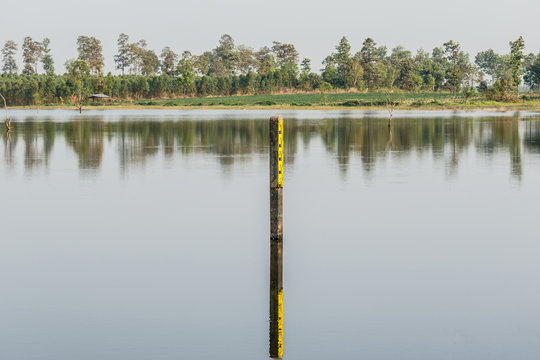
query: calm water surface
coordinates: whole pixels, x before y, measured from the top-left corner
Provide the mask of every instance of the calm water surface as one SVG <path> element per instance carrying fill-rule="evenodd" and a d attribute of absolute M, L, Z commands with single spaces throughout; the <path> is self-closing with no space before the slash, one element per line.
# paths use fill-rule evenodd
<path fill-rule="evenodd" d="M 268 212 L 268 111 L 89 111 L 81 115 L 67 111 L 13 111 L 15 128 L 10 137 L 0 135 L 0 161 L 0 359 L 12 360 L 267 359 L 268 350 L 269 219 Z M 538 359 L 540 355 L 540 113 L 398 113 L 389 129 L 383 112 L 285 112 L 284 257 L 285 359 L 487 359 Z"/>

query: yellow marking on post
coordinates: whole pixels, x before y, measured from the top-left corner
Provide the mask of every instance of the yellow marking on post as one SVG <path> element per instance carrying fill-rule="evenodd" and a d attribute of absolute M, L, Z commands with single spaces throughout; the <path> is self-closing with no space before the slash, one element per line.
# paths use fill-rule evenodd
<path fill-rule="evenodd" d="M 284 173 L 283 164 L 283 131 L 284 133 L 283 124 L 283 120 L 279 120 L 278 123 L 278 188 L 283 188 L 283 171 Z"/>
<path fill-rule="evenodd" d="M 283 290 L 280 290 L 278 294 L 278 357 L 281 358 L 283 357 Z"/>

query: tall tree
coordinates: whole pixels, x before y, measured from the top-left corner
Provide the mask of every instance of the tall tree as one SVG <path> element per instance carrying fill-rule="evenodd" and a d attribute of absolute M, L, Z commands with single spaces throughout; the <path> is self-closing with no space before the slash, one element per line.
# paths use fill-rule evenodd
<path fill-rule="evenodd" d="M 90 71 L 88 66 L 84 60 L 79 59 L 75 60 L 71 60 L 66 63 L 66 68 L 72 91 L 71 94 L 74 99 L 77 107 L 81 113 L 82 110 L 82 102 L 90 92 L 87 81 L 88 76 L 90 75 Z"/>
<path fill-rule="evenodd" d="M 243 45 L 239 45 L 236 50 L 237 54 L 237 71 L 241 74 L 246 74 L 250 71 L 254 70 L 258 67 L 257 60 L 254 50 L 250 47 Z"/>
<path fill-rule="evenodd" d="M 282 68 L 296 67 L 298 62 L 298 58 L 299 56 L 298 52 L 293 44 L 282 43 L 274 41 L 273 43 L 272 50 L 275 55 L 276 60 L 278 65 Z"/>
<path fill-rule="evenodd" d="M 50 43 L 50 39 L 46 38 L 45 38 L 42 43 L 42 49 L 43 55 L 41 60 L 43 67 L 43 69 L 47 75 L 54 75 L 54 62 L 52 57 L 50 53 L 52 51 L 49 47 Z"/>
<path fill-rule="evenodd" d="M 151 76 L 156 75 L 160 68 L 161 64 L 158 57 L 154 51 L 149 49 L 142 49 L 141 55 L 141 74 L 145 76 Z"/>
<path fill-rule="evenodd" d="M 199 75 L 204 76 L 209 74 L 210 63 L 212 59 L 213 55 L 211 51 L 207 51 L 202 54 L 198 56 L 195 56 L 193 60 L 193 64 L 194 68 Z"/>
<path fill-rule="evenodd" d="M 37 69 L 39 61 L 41 57 L 42 50 L 41 43 L 34 41 L 31 37 L 27 36 L 24 40 L 22 45 L 23 55 L 23 64 L 24 62 L 23 74 L 31 75 L 32 74 L 37 74 L 38 69 Z"/>
<path fill-rule="evenodd" d="M 177 62 L 178 56 L 175 52 L 171 50 L 171 48 L 167 46 L 167 47 L 163 48 L 162 52 L 161 53 L 161 70 L 163 74 L 172 75 L 170 76 L 174 75 L 176 62 Z"/>
<path fill-rule="evenodd" d="M 277 63 L 279 64 L 281 76 L 283 79 L 283 85 L 287 87 L 294 87 L 297 81 L 298 67 L 298 59 L 299 55 L 293 44 L 289 44 L 277 42 L 273 42 L 272 50 L 276 57 Z"/>
<path fill-rule="evenodd" d="M 217 47 L 213 50 L 213 54 L 209 66 L 209 73 L 219 76 L 229 75 L 233 75 L 237 67 L 238 55 L 235 46 L 233 38 L 228 34 L 224 34 L 220 39 Z"/>
<path fill-rule="evenodd" d="M 177 65 L 177 71 L 179 78 L 180 84 L 182 88 L 184 95 L 186 95 L 190 88 L 193 84 L 195 79 L 195 72 L 190 58 L 185 52 L 184 55 Z"/>
<path fill-rule="evenodd" d="M 479 52 L 475 57 L 475 63 L 482 72 L 487 75 L 491 77 L 493 82 L 496 79 L 498 62 L 500 62 L 499 55 L 495 53 L 493 49 L 487 49 L 489 50 Z"/>
<path fill-rule="evenodd" d="M 8 73 L 16 73 L 18 69 L 17 64 L 15 59 L 15 55 L 17 50 L 17 44 L 13 41 L 10 40 L 6 41 L 2 50 L 3 60 L 3 64 L 2 71 Z"/>
<path fill-rule="evenodd" d="M 311 65 L 311 60 L 307 58 L 304 58 L 301 63 L 301 72 L 299 78 L 299 86 L 305 90 L 310 90 L 312 87 L 310 83 Z"/>
<path fill-rule="evenodd" d="M 518 90 L 519 85 L 521 82 L 522 70 L 522 66 L 525 56 L 523 51 L 525 47 L 524 41 L 522 35 L 515 41 L 510 41 L 509 43 L 511 51 L 510 52 L 510 61 L 512 68 L 512 74 L 513 86 Z"/>
<path fill-rule="evenodd" d="M 156 74 L 159 70 L 161 64 L 158 57 L 153 50 L 147 49 L 147 44 L 146 40 L 141 39 L 136 43 L 129 44 L 129 52 L 128 52 L 130 67 L 130 72 L 136 74 L 141 74 L 147 76 Z"/>
<path fill-rule="evenodd" d="M 417 70 L 415 61 L 413 60 L 411 52 L 400 46 L 393 48 L 386 68 L 387 76 L 387 86 L 391 87 L 394 85 L 394 81 L 397 81 L 398 86 L 403 89 L 411 91 L 416 89 L 417 85 L 419 85 L 417 79 L 421 78 L 416 76 Z"/>
<path fill-rule="evenodd" d="M 447 73 L 447 81 L 455 96 L 459 88 L 461 82 L 462 75 L 458 66 L 458 61 L 459 63 L 461 49 L 460 48 L 460 44 L 451 40 L 443 44 L 444 52 L 445 59 L 450 63 L 450 67 Z"/>
<path fill-rule="evenodd" d="M 139 74 L 141 67 L 141 49 L 146 47 L 146 40 L 140 40 L 139 42 L 133 43 L 128 44 L 128 52 L 127 52 L 129 67 L 129 74 Z"/>
<path fill-rule="evenodd" d="M 530 53 L 526 58 L 524 62 L 524 83 L 531 89 L 537 89 L 540 81 L 540 53 L 537 55 Z"/>
<path fill-rule="evenodd" d="M 375 41 L 371 38 L 366 38 L 360 51 L 358 55 L 359 58 L 364 71 L 364 79 L 369 90 L 374 89 L 378 81 L 378 73 L 376 68 L 378 57 L 378 53 Z"/>
<path fill-rule="evenodd" d="M 336 52 L 332 56 L 335 63 L 337 67 L 337 71 L 340 77 L 341 81 L 341 86 L 346 89 L 351 85 L 351 81 L 350 77 L 352 61 L 351 52 L 350 54 L 351 47 L 346 37 L 344 35 L 336 47 Z"/>
<path fill-rule="evenodd" d="M 336 85 L 340 82 L 340 78 L 336 68 L 336 65 L 334 59 L 332 55 L 329 55 L 324 59 L 322 63 L 325 67 L 322 71 L 322 80 L 332 85 Z"/>
<path fill-rule="evenodd" d="M 349 74 L 352 88 L 362 89 L 362 80 L 364 71 L 359 58 L 358 57 L 354 57 L 351 61 L 350 69 Z"/>
<path fill-rule="evenodd" d="M 82 36 L 78 36 L 77 43 L 78 47 L 77 49 L 79 54 L 78 59 L 80 60 L 84 60 L 88 66 L 90 72 L 96 75 L 102 75 L 102 71 L 104 64 L 104 58 L 102 52 L 102 48 L 101 41 L 94 37 Z"/>
<path fill-rule="evenodd" d="M 131 64 L 130 63 L 130 51 L 129 36 L 124 33 L 121 33 L 118 38 L 117 42 L 118 50 L 118 54 L 114 56 L 114 61 L 116 65 L 116 69 L 121 70 L 123 76 L 125 73 L 125 69 L 129 68 Z"/>
<path fill-rule="evenodd" d="M 311 72 L 311 60 L 307 58 L 304 58 L 301 63 L 301 68 L 303 76 L 304 75 L 309 75 Z"/>
<path fill-rule="evenodd" d="M 412 54 L 411 51 L 408 50 L 403 47 L 404 46 L 399 45 L 392 49 L 392 52 L 390 56 L 390 57 L 396 59 L 401 59 L 412 58 Z"/>
<path fill-rule="evenodd" d="M 271 49 L 264 45 L 256 54 L 258 66 L 257 71 L 260 75 L 265 75 L 274 72 L 276 67 L 276 62 L 274 57 L 271 52 Z"/>

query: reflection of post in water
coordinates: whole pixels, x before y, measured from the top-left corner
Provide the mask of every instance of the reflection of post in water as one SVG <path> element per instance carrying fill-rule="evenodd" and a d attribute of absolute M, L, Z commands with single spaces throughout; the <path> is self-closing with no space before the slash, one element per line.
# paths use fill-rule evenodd
<path fill-rule="evenodd" d="M 389 151 L 391 151 L 393 148 L 393 135 L 391 123 L 389 121 L 388 128 L 388 133 L 389 131 L 388 140 L 386 146 L 386 150 Z"/>
<path fill-rule="evenodd" d="M 521 141 L 519 131 L 519 113 L 517 113 L 516 121 L 512 121 L 510 125 L 511 126 L 510 131 L 509 142 L 509 147 L 511 158 L 511 173 L 516 179 L 520 181 L 522 176 L 522 168 L 521 145 Z"/>
<path fill-rule="evenodd" d="M 282 358 L 283 354 L 283 255 L 283 207 L 282 195 L 283 185 L 283 120 L 281 116 L 273 116 L 270 120 L 270 242 L 271 246 L 270 267 L 270 306 L 269 353 L 271 358 Z"/>

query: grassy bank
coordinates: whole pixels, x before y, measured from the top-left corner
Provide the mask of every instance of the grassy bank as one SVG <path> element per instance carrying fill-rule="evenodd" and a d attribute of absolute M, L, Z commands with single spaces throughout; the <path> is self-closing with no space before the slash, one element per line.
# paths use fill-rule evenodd
<path fill-rule="evenodd" d="M 386 110 L 388 106 L 385 93 L 333 93 L 324 95 L 318 94 L 290 94 L 239 96 L 212 97 L 200 98 L 154 99 L 126 101 L 127 100 L 91 102 L 84 105 L 85 108 L 185 108 L 220 109 L 224 108 L 239 109 L 247 108 L 252 109 L 363 109 Z M 477 97 L 466 99 L 461 93 L 455 96 L 450 93 L 400 93 L 391 95 L 390 99 L 395 105 L 395 109 L 408 110 L 472 110 L 476 109 L 511 110 L 540 110 L 540 95 L 533 96 L 529 95 L 523 97 L 517 102 L 502 102 L 490 101 Z M 74 105 L 60 105 L 52 104 L 39 106 L 42 108 L 72 108 Z"/>

